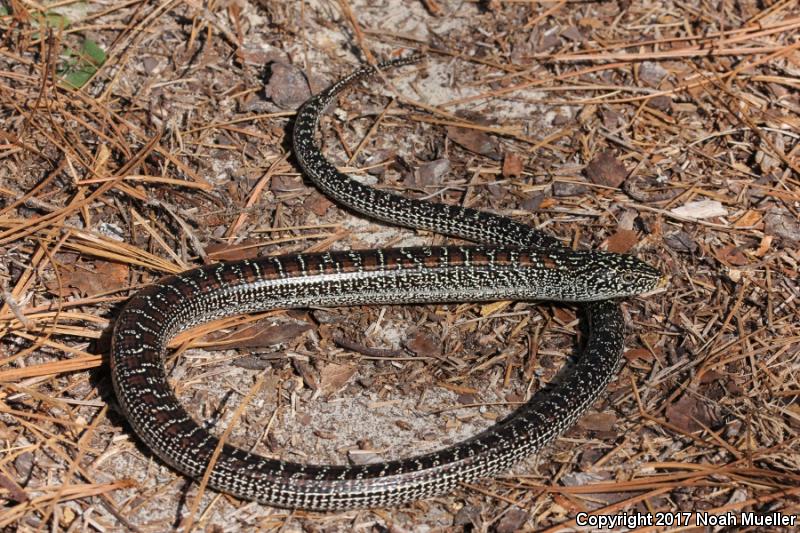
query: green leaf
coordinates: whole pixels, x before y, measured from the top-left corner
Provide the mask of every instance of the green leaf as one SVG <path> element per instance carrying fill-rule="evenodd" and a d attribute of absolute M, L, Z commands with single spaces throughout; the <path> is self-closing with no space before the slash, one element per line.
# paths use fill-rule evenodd
<path fill-rule="evenodd" d="M 66 29 L 71 24 L 70 20 L 63 15 L 50 11 L 43 13 L 36 13 L 31 21 L 31 26 L 37 28 L 43 26 L 60 31 Z M 32 38 L 36 40 L 40 39 L 41 33 L 37 31 L 32 34 Z"/>
<path fill-rule="evenodd" d="M 0 5 L 0 16 L 8 16 L 10 13 L 7 7 L 2 5 Z"/>
<path fill-rule="evenodd" d="M 96 43 L 90 39 L 86 39 L 82 46 L 82 53 L 84 57 L 90 59 L 92 63 L 98 67 L 104 63 L 106 59 L 106 55 L 103 49 Z"/>
<path fill-rule="evenodd" d="M 96 69 L 83 68 L 68 71 L 63 76 L 63 81 L 72 88 L 78 89 L 85 85 L 96 71 Z"/>
<path fill-rule="evenodd" d="M 44 21 L 45 25 L 49 27 L 54 29 L 61 30 L 66 29 L 70 24 L 70 20 L 64 16 L 60 14 L 52 12 L 45 13 Z"/>
<path fill-rule="evenodd" d="M 80 88 L 84 86 L 106 60 L 106 55 L 103 49 L 95 42 L 90 39 L 85 39 L 81 46 L 80 52 L 70 48 L 65 49 L 66 63 L 58 70 L 64 83 L 73 88 Z"/>

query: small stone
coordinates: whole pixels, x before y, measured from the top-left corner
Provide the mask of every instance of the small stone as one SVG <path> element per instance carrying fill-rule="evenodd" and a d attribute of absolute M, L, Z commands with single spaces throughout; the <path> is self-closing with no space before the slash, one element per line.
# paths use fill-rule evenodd
<path fill-rule="evenodd" d="M 290 64 L 279 62 L 272 62 L 269 67 L 269 80 L 264 88 L 265 96 L 273 102 L 277 106 L 284 109 L 295 109 L 309 98 L 311 94 L 307 78 L 300 69 Z"/>

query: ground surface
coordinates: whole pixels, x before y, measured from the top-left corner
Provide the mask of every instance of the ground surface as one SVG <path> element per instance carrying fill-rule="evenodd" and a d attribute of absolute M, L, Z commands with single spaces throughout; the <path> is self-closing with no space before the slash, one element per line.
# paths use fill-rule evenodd
<path fill-rule="evenodd" d="M 384 1 L 59 3 L 46 18 L 33 2 L 0 0 L 0 393 L 0 527 L 21 531 L 162 531 L 189 526 L 205 531 L 459 531 L 569 530 L 580 512 L 799 512 L 800 352 L 799 288 L 800 130 L 800 11 L 795 2 L 504 2 Z M 660 268 L 671 280 L 665 292 L 624 303 L 628 332 L 624 367 L 603 401 L 545 452 L 508 473 L 441 497 L 396 508 L 324 514 L 275 509 L 204 490 L 164 465 L 140 446 L 116 408 L 106 363 L 108 332 L 121 304 L 134 290 L 166 274 L 214 261 L 267 254 L 446 242 L 445 238 L 377 224 L 336 207 L 300 177 L 288 143 L 293 110 L 307 97 L 370 58 L 385 59 L 423 48 L 429 58 L 348 93 L 326 119 L 321 132 L 327 156 L 364 180 L 403 194 L 499 212 L 536 226 L 573 246 L 631 253 Z M 399 457 L 453 443 L 486 427 L 551 378 L 575 353 L 581 324 L 573 307 L 503 302 L 490 305 L 387 307 L 279 312 L 202 329 L 175 342 L 184 354 L 170 362 L 171 378 L 188 410 L 221 433 L 259 375 L 267 376 L 236 424 L 229 440 L 262 453 L 297 461 L 342 463 Z"/>

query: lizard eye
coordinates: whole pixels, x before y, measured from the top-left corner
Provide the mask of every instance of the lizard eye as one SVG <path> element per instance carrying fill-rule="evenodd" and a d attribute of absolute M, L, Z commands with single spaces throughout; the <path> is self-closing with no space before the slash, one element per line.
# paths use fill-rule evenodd
<path fill-rule="evenodd" d="M 624 272 L 621 276 L 622 281 L 627 284 L 631 284 L 635 282 L 637 278 L 635 274 L 631 272 Z"/>

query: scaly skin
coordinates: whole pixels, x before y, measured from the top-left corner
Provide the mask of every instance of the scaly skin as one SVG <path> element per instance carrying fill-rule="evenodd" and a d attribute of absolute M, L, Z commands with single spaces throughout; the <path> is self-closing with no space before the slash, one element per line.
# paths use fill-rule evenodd
<path fill-rule="evenodd" d="M 604 390 L 617 371 L 623 347 L 623 319 L 614 300 L 654 289 L 661 277 L 657 271 L 632 257 L 599 252 L 576 252 L 560 247 L 555 239 L 505 217 L 464 208 L 407 199 L 362 185 L 342 174 L 322 156 L 314 137 L 320 114 L 340 91 L 375 71 L 370 66 L 351 75 L 309 100 L 297 114 L 294 130 L 295 154 L 306 176 L 335 201 L 374 218 L 405 226 L 422 228 L 498 246 L 404 248 L 271 257 L 199 268 L 160 281 L 136 294 L 124 308 L 113 329 L 111 363 L 113 383 L 123 411 L 139 437 L 163 460 L 188 476 L 202 478 L 219 441 L 189 417 L 168 385 L 163 364 L 168 340 L 181 331 L 207 321 L 241 313 L 293 307 L 489 301 L 511 299 L 583 302 L 592 330 L 585 350 L 572 370 L 556 386 L 536 393 L 527 403 L 479 435 L 438 452 L 396 461 L 358 466 L 308 465 L 268 459 L 225 444 L 211 473 L 208 485 L 225 492 L 276 506 L 324 510 L 393 505 L 446 492 L 456 485 L 505 471 L 519 459 L 536 452 L 573 424 Z M 420 59 L 412 58 L 390 62 L 380 67 L 400 66 Z"/>

